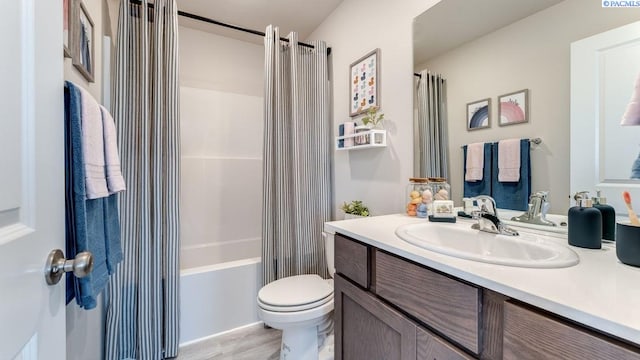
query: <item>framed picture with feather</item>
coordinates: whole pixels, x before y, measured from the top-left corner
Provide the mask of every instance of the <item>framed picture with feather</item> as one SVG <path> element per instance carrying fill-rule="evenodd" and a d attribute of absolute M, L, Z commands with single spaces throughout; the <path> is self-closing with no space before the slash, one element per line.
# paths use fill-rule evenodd
<path fill-rule="evenodd" d="M 349 79 L 350 85 L 350 92 L 349 111 L 351 118 L 364 112 L 369 108 L 373 106 L 380 107 L 380 49 L 375 49 L 354 62 L 350 66 L 350 75 Z"/>
<path fill-rule="evenodd" d="M 89 83 L 94 82 L 94 70 L 95 64 L 94 51 L 95 45 L 94 41 L 95 37 L 95 33 L 94 24 L 83 2 L 79 2 L 79 7 L 76 15 L 74 21 L 72 33 L 74 49 L 72 53 L 72 61 L 74 66 L 85 78 Z"/>

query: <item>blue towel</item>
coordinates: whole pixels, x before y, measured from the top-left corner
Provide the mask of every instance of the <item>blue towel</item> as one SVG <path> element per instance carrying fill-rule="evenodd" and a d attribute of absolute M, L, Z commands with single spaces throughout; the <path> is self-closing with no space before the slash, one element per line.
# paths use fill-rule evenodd
<path fill-rule="evenodd" d="M 95 307 L 97 297 L 107 284 L 109 274 L 115 270 L 115 266 L 122 258 L 116 194 L 103 198 L 88 200 L 86 194 L 82 147 L 81 92 L 72 82 L 65 82 L 65 162 L 66 208 L 65 213 L 67 258 L 73 258 L 78 252 L 89 251 L 93 254 L 94 262 L 94 268 L 91 274 L 83 278 L 77 278 L 71 274 L 67 275 L 67 291 L 66 298 L 68 303 L 75 297 L 78 305 L 85 309 L 91 309 Z"/>
<path fill-rule="evenodd" d="M 104 199 L 103 206 L 104 204 L 105 239 L 106 263 L 109 274 L 114 274 L 116 267 L 123 259 L 123 255 L 121 243 L 121 231 L 119 219 L 119 215 L 117 193 L 115 193 Z"/>
<path fill-rule="evenodd" d="M 492 185 L 491 177 L 492 162 L 492 143 L 484 143 L 484 159 L 483 178 L 481 181 L 471 182 L 464 181 L 464 186 L 463 197 L 472 197 L 480 195 L 491 195 Z M 466 171 L 466 160 L 467 148 L 466 144 L 463 148 L 463 172 Z"/>
<path fill-rule="evenodd" d="M 491 196 L 495 199 L 498 208 L 526 211 L 528 207 L 529 198 L 531 194 L 531 175 L 530 152 L 530 144 L 528 139 L 522 139 L 520 142 L 520 181 L 516 182 L 498 182 L 498 143 L 493 143 L 492 180 L 492 192 Z"/>

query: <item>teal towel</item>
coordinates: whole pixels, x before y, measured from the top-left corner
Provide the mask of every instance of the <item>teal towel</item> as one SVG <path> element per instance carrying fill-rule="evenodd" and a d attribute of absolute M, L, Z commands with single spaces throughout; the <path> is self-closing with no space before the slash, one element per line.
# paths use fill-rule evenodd
<path fill-rule="evenodd" d="M 529 139 L 521 139 L 520 144 L 520 180 L 517 182 L 502 182 L 498 181 L 498 143 L 493 143 L 492 182 L 492 195 L 498 208 L 524 211 L 528 211 L 528 204 L 531 193 L 531 174 L 530 151 L 530 144 Z"/>

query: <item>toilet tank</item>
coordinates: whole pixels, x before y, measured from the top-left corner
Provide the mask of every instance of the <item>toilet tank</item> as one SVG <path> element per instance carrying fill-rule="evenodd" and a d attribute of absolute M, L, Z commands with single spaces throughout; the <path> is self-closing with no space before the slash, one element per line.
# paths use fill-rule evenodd
<path fill-rule="evenodd" d="M 323 237 L 325 241 L 325 256 L 327 264 L 327 268 L 331 277 L 333 277 L 335 272 L 334 261 L 334 233 L 328 232 L 323 232 Z"/>

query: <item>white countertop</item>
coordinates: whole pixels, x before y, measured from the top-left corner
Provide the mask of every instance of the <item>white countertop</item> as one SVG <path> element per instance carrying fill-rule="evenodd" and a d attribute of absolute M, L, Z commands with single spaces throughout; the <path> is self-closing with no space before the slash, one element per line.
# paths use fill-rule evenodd
<path fill-rule="evenodd" d="M 394 235 L 398 226 L 413 223 L 424 223 L 429 221 L 397 214 L 342 221 L 327 222 L 324 226 L 325 231 L 340 233 L 365 243 L 510 297 L 546 310 L 577 322 L 636 344 L 640 347 L 640 269 L 620 263 L 615 255 L 615 247 L 610 244 L 604 244 L 602 249 L 594 250 L 571 247 L 580 257 L 580 263 L 573 267 L 553 269 L 534 269 L 497 265 L 461 259 L 426 250 L 408 243 Z M 566 238 L 554 233 L 552 241 L 568 246 Z M 472 224 L 476 221 L 458 218 L 458 223 Z M 528 231 L 519 227 L 518 231 Z"/>

